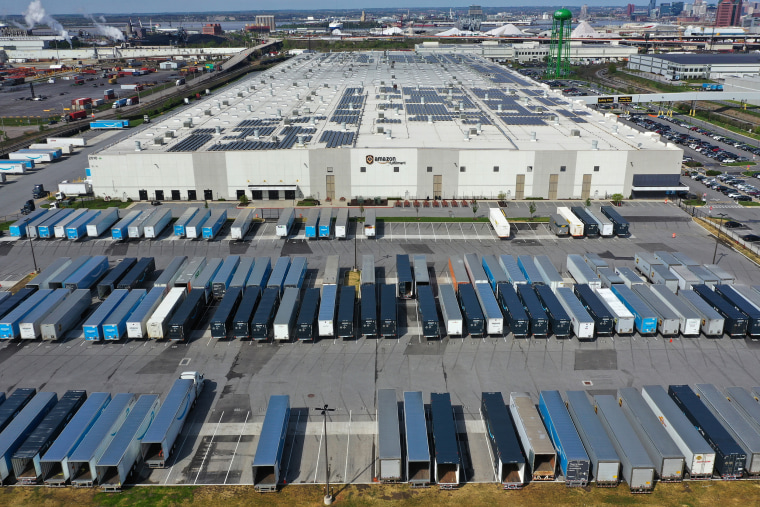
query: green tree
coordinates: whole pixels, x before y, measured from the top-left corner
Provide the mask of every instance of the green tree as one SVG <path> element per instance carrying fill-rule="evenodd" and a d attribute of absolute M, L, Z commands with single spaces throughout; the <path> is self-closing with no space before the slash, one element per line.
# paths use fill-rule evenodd
<path fill-rule="evenodd" d="M 624 198 L 623 194 L 617 193 L 616 193 L 611 196 L 611 202 L 616 205 L 619 205 L 624 199 Z"/>
<path fill-rule="evenodd" d="M 611 74 L 615 74 L 617 71 L 617 67 L 615 63 L 610 63 L 608 67 L 608 73 Z"/>
<path fill-rule="evenodd" d="M 531 222 L 534 218 L 534 215 L 536 211 L 536 207 L 535 203 L 531 202 L 529 205 L 529 209 Z"/>
<path fill-rule="evenodd" d="M 475 219 L 476 214 L 479 208 L 479 207 L 476 201 L 473 201 L 471 207 L 473 214 L 473 218 Z"/>
<path fill-rule="evenodd" d="M 591 204 L 590 198 L 586 198 L 585 202 L 585 206 L 590 208 Z"/>
<path fill-rule="evenodd" d="M 240 204 L 243 206 L 247 206 L 249 203 L 249 199 L 246 194 L 242 194 L 239 199 Z"/>

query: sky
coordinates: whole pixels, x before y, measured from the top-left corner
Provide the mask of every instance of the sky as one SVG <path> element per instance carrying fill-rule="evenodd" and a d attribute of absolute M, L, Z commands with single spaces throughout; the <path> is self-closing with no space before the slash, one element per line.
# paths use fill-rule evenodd
<path fill-rule="evenodd" d="M 42 0 L 42 5 L 49 14 L 108 13 L 116 13 L 120 14 L 139 13 L 175 12 L 179 2 L 175 0 L 129 0 L 127 11 L 125 3 L 99 0 Z M 422 0 L 382 0 L 381 4 L 383 8 L 431 7 L 454 8 L 464 8 L 471 4 L 479 4 L 485 7 L 502 7 L 506 10 L 522 6 L 555 6 L 563 3 L 556 0 Z M 291 9 L 346 9 L 375 8 L 379 7 L 378 2 L 374 0 L 280 0 L 275 4 L 278 10 Z M 257 7 L 265 3 L 260 0 L 224 0 L 213 2 L 206 0 L 181 0 L 182 12 L 206 12 L 212 9 L 216 12 L 233 11 L 258 11 Z M 27 8 L 30 0 L 1 0 L 0 5 L 0 17 L 10 15 L 21 15 Z M 584 3 L 590 5 L 625 5 L 628 1 L 611 2 L 607 0 L 573 0 L 569 5 L 579 6 Z M 639 4 L 649 3 L 642 0 L 638 0 Z M 267 3 L 270 8 L 273 4 Z"/>

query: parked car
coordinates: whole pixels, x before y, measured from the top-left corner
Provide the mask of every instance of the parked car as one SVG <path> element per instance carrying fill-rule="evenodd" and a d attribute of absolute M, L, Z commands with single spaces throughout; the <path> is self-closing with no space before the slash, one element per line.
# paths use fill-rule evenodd
<path fill-rule="evenodd" d="M 756 242 L 760 241 L 760 236 L 755 234 L 749 234 L 742 236 L 742 239 L 747 242 Z"/>
<path fill-rule="evenodd" d="M 723 226 L 730 229 L 739 228 L 743 227 L 743 224 L 739 222 L 735 221 L 728 221 L 723 224 Z"/>

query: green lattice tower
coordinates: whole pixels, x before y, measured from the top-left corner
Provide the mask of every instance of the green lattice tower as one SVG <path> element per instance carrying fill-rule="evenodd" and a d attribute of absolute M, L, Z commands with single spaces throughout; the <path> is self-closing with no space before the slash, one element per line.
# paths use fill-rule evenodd
<path fill-rule="evenodd" d="M 554 79 L 564 78 L 570 75 L 569 63 L 570 53 L 570 44 L 572 13 L 568 10 L 563 8 L 554 12 L 553 19 L 549 59 L 547 73 L 547 78 Z"/>

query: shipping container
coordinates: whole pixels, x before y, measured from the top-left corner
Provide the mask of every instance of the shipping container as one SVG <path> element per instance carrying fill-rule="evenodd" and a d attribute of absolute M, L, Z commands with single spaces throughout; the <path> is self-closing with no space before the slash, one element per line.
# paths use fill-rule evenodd
<path fill-rule="evenodd" d="M 124 277 L 120 280 L 116 286 L 116 288 L 123 289 L 129 289 L 131 290 L 145 284 L 148 279 L 152 276 L 155 270 L 155 259 L 152 257 L 141 257 Z"/>
<path fill-rule="evenodd" d="M 694 309 L 666 287 L 662 285 L 652 285 L 650 288 L 652 294 L 658 298 L 662 304 L 676 314 L 679 318 L 681 334 L 685 336 L 700 336 L 701 317 Z"/>
<path fill-rule="evenodd" d="M 527 463 L 532 474 L 532 481 L 554 481 L 556 474 L 556 452 L 542 421 L 539 413 L 529 394 L 525 393 L 511 392 L 510 397 L 510 411 L 527 459 Z"/>
<path fill-rule="evenodd" d="M 512 285 L 508 283 L 502 285 L 498 292 L 498 303 L 500 310 L 504 317 L 504 322 L 514 337 L 524 337 L 529 336 L 530 330 L 530 320 L 526 312 L 522 302 L 518 296 L 516 291 Z M 461 288 L 460 290 L 460 298 L 462 297 Z"/>
<path fill-rule="evenodd" d="M 338 314 L 336 328 L 336 334 L 337 338 L 347 339 L 356 337 L 355 330 L 355 316 L 356 294 L 356 286 L 342 286 L 340 293 L 338 309 Z"/>
<path fill-rule="evenodd" d="M 427 285 L 418 288 L 418 309 L 421 327 L 422 338 L 431 339 L 437 339 L 441 337 L 441 333 L 439 327 L 439 320 L 434 297 L 431 286 Z"/>
<path fill-rule="evenodd" d="M 604 335 L 608 336 L 614 334 L 615 328 L 615 318 L 611 311 L 605 306 L 591 287 L 586 284 L 575 284 L 573 292 L 594 321 L 595 330 L 597 335 Z"/>
<path fill-rule="evenodd" d="M 558 300 L 565 311 L 569 316 L 574 334 L 579 339 L 590 339 L 594 337 L 594 320 L 588 313 L 582 304 L 574 294 L 572 289 L 564 287 L 560 287 L 554 292 Z"/>
<path fill-rule="evenodd" d="M 438 286 L 440 307 L 446 334 L 450 337 L 463 335 L 463 321 L 462 314 L 456 296 L 456 292 L 451 284 L 443 284 Z"/>
<path fill-rule="evenodd" d="M 241 209 L 232 224 L 230 229 L 231 239 L 242 241 L 251 229 L 253 223 L 254 211 L 253 209 Z"/>
<path fill-rule="evenodd" d="M 653 266 L 658 265 L 662 265 L 662 262 L 657 259 L 653 254 L 646 252 L 636 252 L 635 255 L 635 266 L 638 271 L 646 278 L 651 281 L 652 274 L 652 270 Z"/>
<path fill-rule="evenodd" d="M 105 319 L 102 325 L 103 331 L 104 340 L 119 340 L 126 335 L 126 330 L 127 322 L 146 296 L 148 292 L 144 289 L 135 289 L 128 294 L 119 304 L 109 317 Z"/>
<path fill-rule="evenodd" d="M 191 337 L 192 332 L 195 328 L 200 320 L 206 309 L 206 299 L 203 292 L 196 290 L 192 290 L 187 296 L 176 311 L 167 322 L 167 332 L 166 336 L 173 341 L 178 341 L 187 342 Z"/>
<path fill-rule="evenodd" d="M 102 214 L 102 210 L 90 210 L 73 222 L 69 223 L 66 227 L 66 238 L 73 241 L 76 241 L 85 237 L 86 235 L 87 225 L 96 220 Z"/>
<path fill-rule="evenodd" d="M 618 236 L 627 236 L 629 233 L 629 222 L 618 213 L 613 206 L 601 206 L 600 209 L 601 213 L 611 220 L 613 224 L 614 234 Z"/>
<path fill-rule="evenodd" d="M 222 339 L 228 337 L 233 327 L 233 321 L 243 295 L 242 287 L 230 287 L 225 294 L 210 321 L 210 331 L 212 337 Z"/>
<path fill-rule="evenodd" d="M 47 162 L 52 162 L 58 159 L 63 154 L 58 150 L 41 150 L 19 149 L 18 151 L 9 153 L 9 159 L 16 160 L 30 160 L 35 162 L 35 164 L 39 164 Z"/>
<path fill-rule="evenodd" d="M 97 463 L 116 435 L 134 406 L 136 399 L 135 395 L 130 393 L 120 393 L 115 395 L 91 429 L 73 452 L 68 459 L 68 474 L 71 484 L 75 487 L 92 487 L 102 479 L 97 468 Z"/>
<path fill-rule="evenodd" d="M 148 338 L 155 339 L 162 339 L 167 338 L 168 328 L 168 324 L 170 320 L 180 306 L 184 302 L 187 295 L 186 289 L 181 287 L 176 287 L 171 289 L 164 299 L 163 299 L 147 322 L 146 326 Z"/>
<path fill-rule="evenodd" d="M 470 283 L 466 268 L 465 269 L 464 260 L 459 256 L 450 256 L 448 263 L 449 276 L 450 276 L 452 285 L 457 292 L 460 285 Z"/>
<path fill-rule="evenodd" d="M 234 314 L 232 328 L 233 337 L 238 338 L 251 338 L 251 321 L 261 296 L 261 288 L 257 286 L 252 286 L 247 288 L 242 297 L 237 310 Z"/>
<path fill-rule="evenodd" d="M 167 462 L 170 458 L 190 412 L 195 405 L 204 385 L 204 378 L 196 372 L 183 372 L 179 378 L 175 380 L 160 409 L 141 441 L 141 459 L 151 468 L 165 468 Z"/>
<path fill-rule="evenodd" d="M 308 266 L 307 257 L 295 256 L 292 260 L 283 284 L 283 289 L 292 288 L 300 289 L 302 287 L 306 274 Z"/>
<path fill-rule="evenodd" d="M 585 284 L 593 289 L 597 288 L 601 288 L 601 281 L 592 268 L 587 265 L 582 255 L 576 254 L 567 254 L 567 270 L 575 280 L 577 284 Z"/>
<path fill-rule="evenodd" d="M 660 250 L 654 252 L 654 257 L 662 264 L 669 268 L 676 266 L 683 266 L 683 263 L 675 257 L 675 255 L 669 252 Z"/>
<path fill-rule="evenodd" d="M 112 207 L 106 209 L 99 215 L 97 219 L 89 223 L 86 227 L 87 237 L 98 237 L 107 231 L 116 223 L 119 218 L 119 207 Z"/>
<path fill-rule="evenodd" d="M 544 284 L 544 280 L 540 271 L 536 268 L 533 257 L 529 255 L 519 255 L 517 258 L 517 262 L 518 266 L 526 278 L 528 284 Z"/>
<path fill-rule="evenodd" d="M 86 341 L 99 341 L 103 339 L 103 325 L 109 317 L 119 306 L 124 299 L 131 293 L 125 289 L 115 289 L 87 319 L 83 325 L 83 330 Z"/>
<path fill-rule="evenodd" d="M 715 276 L 718 278 L 718 284 L 730 285 L 735 283 L 735 277 L 719 266 L 715 264 L 707 264 L 703 266 Z"/>
<path fill-rule="evenodd" d="M 195 239 L 203 237 L 203 227 L 209 219 L 211 215 L 211 209 L 199 209 L 197 213 L 185 224 L 185 237 L 189 239 Z"/>
<path fill-rule="evenodd" d="M 145 224 L 150 220 L 152 216 L 157 210 L 145 210 L 127 226 L 127 231 L 129 239 L 137 239 L 142 238 L 144 234 Z"/>
<path fill-rule="evenodd" d="M 27 172 L 28 164 L 32 164 L 35 163 L 31 160 L 2 160 L 0 163 L 0 173 L 4 179 L 5 174 L 24 174 Z"/>
<path fill-rule="evenodd" d="M 49 209 L 46 213 L 39 216 L 34 221 L 27 222 L 26 229 L 26 233 L 29 238 L 35 238 L 39 237 L 39 228 L 50 224 L 54 224 L 58 222 L 58 216 L 64 209 Z M 4 175 L 0 172 L 0 182 L 4 182 Z"/>
<path fill-rule="evenodd" d="M 560 275 L 550 259 L 547 255 L 538 255 L 534 257 L 534 263 L 537 271 L 540 275 L 543 281 L 543 284 L 548 285 L 552 291 L 563 285 L 563 279 Z"/>
<path fill-rule="evenodd" d="M 732 337 L 741 337 L 746 335 L 748 324 L 748 317 L 736 308 L 717 293 L 712 291 L 707 285 L 696 285 L 691 289 L 696 293 L 725 319 L 724 326 L 724 332 Z"/>
<path fill-rule="evenodd" d="M 223 298 L 226 291 L 230 285 L 241 260 L 239 255 L 229 255 L 224 261 L 215 275 L 211 282 L 213 295 L 215 299 L 219 300 Z"/>
<path fill-rule="evenodd" d="M 126 276 L 132 267 L 137 261 L 138 259 L 131 257 L 121 259 L 117 259 L 117 264 L 97 285 L 98 296 L 101 300 L 108 296 L 117 286 L 120 281 Z"/>
<path fill-rule="evenodd" d="M 378 316 L 377 289 L 375 284 L 361 284 L 361 305 L 360 309 L 361 329 L 361 335 L 368 337 L 377 337 L 378 333 L 378 329 L 377 320 Z"/>
<path fill-rule="evenodd" d="M 17 414 L 7 425 L 0 435 L 0 486 L 6 485 L 13 472 L 12 457 L 28 437 L 53 408 L 58 400 L 56 393 L 52 392 L 39 392 Z"/>
<path fill-rule="evenodd" d="M 46 314 L 40 324 L 40 331 L 42 340 L 58 340 L 64 338 L 65 334 L 76 326 L 87 312 L 91 302 L 90 291 L 85 289 L 72 291 L 62 303 L 57 306 L 53 311 Z"/>
<path fill-rule="evenodd" d="M 295 220 L 295 210 L 292 208 L 286 208 L 282 210 L 276 225 L 275 230 L 276 236 L 281 237 L 287 237 L 290 231 Z"/>
<path fill-rule="evenodd" d="M 49 289 L 48 280 L 49 280 L 66 268 L 71 264 L 71 258 L 67 257 L 60 257 L 55 260 L 46 268 L 29 281 L 25 286 L 26 288 L 41 289 Z M 11 293 L 6 293 L 7 297 Z"/>
<path fill-rule="evenodd" d="M 547 285 L 539 285 L 534 287 L 537 296 L 544 310 L 549 321 L 551 333 L 557 338 L 566 338 L 570 336 L 572 329 L 572 323 L 570 317 L 564 309 L 551 287 Z"/>
<path fill-rule="evenodd" d="M 731 402 L 712 384 L 696 384 L 696 392 L 702 402 L 718 420 L 738 445 L 742 448 L 746 455 L 745 470 L 748 475 L 754 476 L 760 474 L 760 435 Z"/>
<path fill-rule="evenodd" d="M 760 309 L 760 293 L 754 290 L 750 287 L 745 285 L 732 285 L 731 288 L 737 293 L 745 300 L 751 304 L 755 309 Z M 725 285 L 721 287 L 730 287 Z"/>
<path fill-rule="evenodd" d="M 143 213 L 139 210 L 135 210 L 127 213 L 124 218 L 121 219 L 111 227 L 111 238 L 115 240 L 125 240 L 129 238 L 128 229 L 130 224 L 136 220 Z"/>
<path fill-rule="evenodd" d="M 98 255 L 91 258 L 79 269 L 64 281 L 64 287 L 71 290 L 82 289 L 90 289 L 101 279 L 105 276 L 109 268 L 108 257 L 104 255 Z"/>
<path fill-rule="evenodd" d="M 653 265 L 650 278 L 648 279 L 654 284 L 663 284 L 670 290 L 675 293 L 678 291 L 679 285 L 679 278 L 664 265 Z"/>
<path fill-rule="evenodd" d="M 141 441 L 155 417 L 160 406 L 159 397 L 155 395 L 141 395 L 121 427 L 97 463 L 96 468 L 99 479 L 99 485 L 105 491 L 120 491 L 129 476 L 141 460 Z"/>
<path fill-rule="evenodd" d="M 634 285 L 646 284 L 645 280 L 641 279 L 631 268 L 623 267 L 615 267 L 615 273 L 622 279 L 624 284 L 629 288 L 630 288 Z"/>
<path fill-rule="evenodd" d="M 641 441 L 621 409 L 615 396 L 609 395 L 596 395 L 595 400 L 595 407 L 597 414 L 609 437 L 620 459 L 622 476 L 628 484 L 632 492 L 649 493 L 654 488 L 655 476 L 655 466 L 645 450 Z"/>
<path fill-rule="evenodd" d="M 606 288 L 610 288 L 613 284 L 625 284 L 625 280 L 620 276 L 611 268 L 599 268 L 598 273 L 597 273 L 602 283 L 602 287 Z"/>
<path fill-rule="evenodd" d="M 266 287 L 272 270 L 271 263 L 271 259 L 268 257 L 257 257 L 251 273 L 246 282 L 246 291 L 250 287 L 258 287 L 261 291 Z"/>
<path fill-rule="evenodd" d="M 434 451 L 433 464 L 433 478 L 441 489 L 451 489 L 459 486 L 460 480 L 460 471 L 461 463 L 452 406 L 449 393 L 431 393 L 430 398 L 431 430 L 433 438 Z"/>
<path fill-rule="evenodd" d="M 614 225 L 612 221 L 607 217 L 599 211 L 593 211 L 589 208 L 585 208 L 585 211 L 588 216 L 597 223 L 598 227 L 599 233 L 602 237 L 610 237 L 614 235 Z"/>
<path fill-rule="evenodd" d="M 567 486 L 576 487 L 584 487 L 589 483 L 591 462 L 573 422 L 561 397 L 559 391 L 540 391 L 538 410 L 546 427 L 548 435 L 557 452 L 561 472 Z"/>
<path fill-rule="evenodd" d="M 489 283 L 488 277 L 486 275 L 476 253 L 472 253 L 464 255 L 464 264 L 469 280 L 470 284 L 481 283 Z"/>
<path fill-rule="evenodd" d="M 504 315 L 501 310 L 499 303 L 496 299 L 492 290 L 487 282 L 474 283 L 475 293 L 482 309 L 485 320 L 485 331 L 487 335 L 496 336 L 502 336 L 504 332 Z M 506 288 L 509 284 L 501 284 Z"/>
<path fill-rule="evenodd" d="M 760 404 L 757 399 L 757 394 L 748 392 L 747 390 L 741 387 L 726 387 L 727 396 L 730 401 L 742 415 L 745 419 L 752 427 L 756 432 L 760 433 Z"/>
<path fill-rule="evenodd" d="M 684 463 L 685 459 L 683 454 L 668 434 L 660 420 L 652 411 L 643 397 L 636 388 L 629 387 L 617 389 L 617 400 L 624 413 L 640 440 L 655 467 L 658 479 L 664 482 L 679 482 L 683 480 Z"/>
<path fill-rule="evenodd" d="M 126 330 L 128 338 L 145 338 L 148 336 L 147 331 L 147 323 L 149 319 L 153 314 L 163 299 L 165 293 L 163 288 L 157 287 L 153 287 L 147 294 L 136 308 L 132 312 L 126 322 Z"/>
<path fill-rule="evenodd" d="M 431 482 L 431 454 L 428 442 L 429 436 L 427 427 L 426 414 L 421 391 L 404 391 L 404 414 L 406 453 L 406 479 L 414 487 L 421 487 L 428 486 Z M 430 288 L 426 287 L 425 292 Z"/>
<path fill-rule="evenodd" d="M 257 341 L 269 341 L 273 336 L 273 322 L 278 309 L 280 292 L 278 289 L 269 287 L 263 291 L 256 309 L 250 322 L 250 337 Z M 236 329 L 235 336 L 238 337 L 237 327 L 238 321 L 236 317 Z"/>
<path fill-rule="evenodd" d="M 377 231 L 376 217 L 376 213 L 374 209 L 366 209 L 364 217 L 364 224 L 363 228 L 365 237 L 370 238 L 376 237 Z"/>
<path fill-rule="evenodd" d="M 209 216 L 209 217 L 203 224 L 201 230 L 201 235 L 204 240 L 213 240 L 219 233 L 227 220 L 227 209 L 214 209 Z"/>
<path fill-rule="evenodd" d="M 9 226 L 9 233 L 11 237 L 26 237 L 26 226 L 30 223 L 45 215 L 49 210 L 38 208 L 19 220 Z"/>
<path fill-rule="evenodd" d="M 51 219 L 44 223 L 39 225 L 37 228 L 38 238 L 47 239 L 55 237 L 55 226 L 68 222 L 75 213 L 83 210 L 76 210 L 69 208 L 64 209 L 60 209 L 58 213 Z"/>
<path fill-rule="evenodd" d="M 379 297 L 380 301 L 379 335 L 384 338 L 398 338 L 398 325 L 396 295 L 396 288 L 389 284 L 378 284 Z"/>
<path fill-rule="evenodd" d="M 604 268 L 609 268 L 609 263 L 605 260 L 599 255 L 591 252 L 587 252 L 582 256 L 587 265 L 598 275 L 599 269 Z"/>
<path fill-rule="evenodd" d="M 221 258 L 210 258 L 207 262 L 203 270 L 197 278 L 191 283 L 190 288 L 191 291 L 200 291 L 203 293 L 205 300 L 205 304 L 211 304 L 212 300 L 212 281 L 217 275 L 221 268 L 223 261 Z"/>
<path fill-rule="evenodd" d="M 578 206 L 574 206 L 569 209 L 583 224 L 584 230 L 584 234 L 589 237 L 599 237 L 599 226 L 597 222 L 591 217 L 587 214 L 585 208 Z"/>
<path fill-rule="evenodd" d="M 48 315 L 59 307 L 71 293 L 69 289 L 57 289 L 42 301 L 31 311 L 19 321 L 19 335 L 21 339 L 38 339 L 41 335 L 41 325 Z"/>
<path fill-rule="evenodd" d="M 413 256 L 413 266 L 414 288 L 415 294 L 417 293 L 417 289 L 422 286 L 430 286 L 430 281 L 426 256 L 423 254 L 418 254 Z"/>
<path fill-rule="evenodd" d="M 714 286 L 714 292 L 720 296 L 735 309 L 745 316 L 747 320 L 747 334 L 752 337 L 760 335 L 760 310 L 751 302 L 740 293 L 734 289 L 734 285 L 728 285 L 718 284 Z"/>
<path fill-rule="evenodd" d="M 337 298 L 338 286 L 333 284 L 323 285 L 321 293 L 321 300 L 318 311 L 318 336 L 323 337 L 331 337 L 335 335 L 335 322 L 337 307 Z"/>
<path fill-rule="evenodd" d="M 602 288 L 594 290 L 600 301 L 613 316 L 615 333 L 619 335 L 633 334 L 635 327 L 635 320 L 633 315 L 609 288 Z"/>
<path fill-rule="evenodd" d="M 662 427 L 675 444 L 680 452 L 684 457 L 685 466 L 691 480 L 712 478 L 715 461 L 715 452 L 706 441 L 663 388 L 658 385 L 647 385 L 642 388 L 641 396 Z"/>
<path fill-rule="evenodd" d="M 559 214 L 550 214 L 549 219 L 549 230 L 559 237 L 569 236 L 569 224 L 567 220 Z"/>
<path fill-rule="evenodd" d="M 584 224 L 576 215 L 571 212 L 570 208 L 564 207 L 557 207 L 556 213 L 563 218 L 568 222 L 569 230 L 570 235 L 574 237 L 584 237 Z"/>
<path fill-rule="evenodd" d="M 335 234 L 336 238 L 340 239 L 344 239 L 348 237 L 349 231 L 349 214 L 347 208 L 342 208 L 337 212 L 337 217 L 335 223 Z"/>
<path fill-rule="evenodd" d="M 657 333 L 658 319 L 658 315 L 630 288 L 624 285 L 615 284 L 610 289 L 633 315 L 636 328 L 639 333 L 643 335 L 651 335 Z M 641 285 L 632 285 L 633 288 L 647 286 Z"/>
<path fill-rule="evenodd" d="M 308 213 L 305 222 L 304 230 L 305 232 L 305 237 L 308 239 L 316 239 L 318 236 L 319 226 L 320 212 L 320 208 L 312 208 Z"/>
<path fill-rule="evenodd" d="M 101 392 L 94 392 L 85 401 L 67 425 L 39 461 L 41 473 L 40 477 L 46 486 L 53 487 L 65 486 L 71 478 L 69 474 L 69 459 L 99 419 L 111 401 L 111 393 Z"/>
<path fill-rule="evenodd" d="M 404 299 L 410 299 L 414 298 L 414 280 L 408 254 L 397 254 L 396 259 L 397 285 L 397 297 Z"/>
<path fill-rule="evenodd" d="M 395 389 L 379 389 L 377 395 L 377 411 L 376 415 L 378 440 L 377 454 L 378 458 L 378 470 L 377 477 L 380 482 L 398 482 L 403 480 L 401 440 L 398 407 Z"/>
<path fill-rule="evenodd" d="M 701 263 L 696 262 L 690 257 L 686 254 L 682 252 L 672 252 L 671 254 L 676 260 L 680 264 L 688 267 L 693 266 L 701 266 Z"/>
<path fill-rule="evenodd" d="M 318 232 L 318 236 L 320 239 L 324 238 L 329 239 L 332 235 L 332 209 L 328 208 L 322 208 L 320 215 Z"/>
<path fill-rule="evenodd" d="M 13 393 L 6 398 L 4 392 L 2 395 L 3 402 L 0 406 L 0 435 L 11 422 L 31 400 L 35 395 L 37 391 L 33 388 L 16 388 Z"/>
<path fill-rule="evenodd" d="M 201 209 L 197 207 L 190 207 L 185 210 L 180 216 L 173 226 L 173 234 L 178 237 L 183 237 L 186 233 L 185 228 L 186 226 L 198 212 Z"/>
<path fill-rule="evenodd" d="M 18 484 L 25 485 L 36 485 L 41 481 L 43 472 L 39 461 L 57 438 L 85 401 L 87 397 L 86 391 L 80 390 L 68 390 L 60 399 L 12 455 L 11 461 L 13 472 Z"/>
<path fill-rule="evenodd" d="M 269 288 L 276 288 L 280 294 L 284 288 L 284 284 L 291 265 L 291 261 L 289 257 L 285 256 L 281 256 L 277 260 L 274 267 L 271 272 L 266 287 Z"/>
<path fill-rule="evenodd" d="M 51 296 L 54 290 L 50 289 L 43 289 L 33 293 L 27 298 L 18 304 L 15 308 L 4 315 L 0 320 L 0 339 L 7 340 L 20 338 L 20 322 L 39 305 L 43 303 L 45 299 Z"/>
<path fill-rule="evenodd" d="M 525 459 L 520 446 L 510 413 L 507 409 L 502 396 L 501 392 L 484 392 L 481 396 L 480 414 L 485 426 L 494 467 L 494 473 L 498 483 L 505 489 L 518 489 L 523 487 L 527 480 Z"/>
<path fill-rule="evenodd" d="M 663 337 L 670 336 L 678 336 L 680 329 L 680 317 L 668 307 L 662 304 L 660 298 L 654 295 L 649 287 L 653 286 L 638 285 L 640 286 L 634 286 L 632 290 L 638 295 L 641 300 L 645 302 L 658 317 L 658 330 Z"/>
<path fill-rule="evenodd" d="M 290 414 L 290 404 L 288 395 L 270 395 L 267 410 L 252 465 L 253 486 L 256 492 L 276 492 L 280 479 L 280 471 Z"/>
<path fill-rule="evenodd" d="M 206 266 L 207 261 L 206 257 L 194 257 L 182 267 L 179 275 L 175 280 L 173 286 L 190 289 L 195 281 L 204 269 Z"/>
<path fill-rule="evenodd" d="M 534 288 L 541 285 L 532 285 L 523 284 L 517 286 L 517 293 L 519 298 L 522 303 L 530 322 L 530 334 L 534 337 L 548 337 L 549 333 L 549 321 L 541 303 L 536 294 Z"/>
<path fill-rule="evenodd" d="M 696 293 L 691 290 L 683 290 L 679 292 L 678 297 L 689 305 L 701 318 L 701 331 L 707 336 L 722 336 L 724 330 L 725 318 L 721 315 L 709 304 Z"/>
<path fill-rule="evenodd" d="M 322 325 L 321 316 L 322 314 L 320 306 L 320 290 L 317 288 L 310 288 L 304 290 L 301 306 L 295 325 L 295 338 L 300 341 L 313 341 L 316 336 L 321 336 L 318 332 L 318 313 L 320 318 L 319 325 Z M 334 296 L 336 286 L 330 286 L 328 291 Z M 324 297 L 321 304 L 324 306 Z"/>
<path fill-rule="evenodd" d="M 374 256 L 371 254 L 364 254 L 362 256 L 361 285 L 369 284 L 375 285 L 375 267 Z"/>
<path fill-rule="evenodd" d="M 171 221 L 172 217 L 172 210 L 168 208 L 166 209 L 156 210 L 144 224 L 143 229 L 145 238 L 157 239 L 162 232 Z"/>
<path fill-rule="evenodd" d="M 498 238 L 510 238 L 510 225 L 503 209 L 497 207 L 489 208 L 489 220 Z"/>
<path fill-rule="evenodd" d="M 228 288 L 239 288 L 244 290 L 251 273 L 254 266 L 254 258 L 250 257 L 240 257 L 240 261 L 230 283 Z"/>
<path fill-rule="evenodd" d="M 340 279 L 339 276 L 340 271 L 339 262 L 339 255 L 329 255 L 326 260 L 325 268 L 323 274 L 322 281 L 322 285 L 337 285 Z"/>
<path fill-rule="evenodd" d="M 743 476 L 747 459 L 746 453 L 688 385 L 669 385 L 668 394 L 675 402 L 678 407 L 705 439 L 715 452 L 714 470 L 724 479 L 737 479 Z"/>

